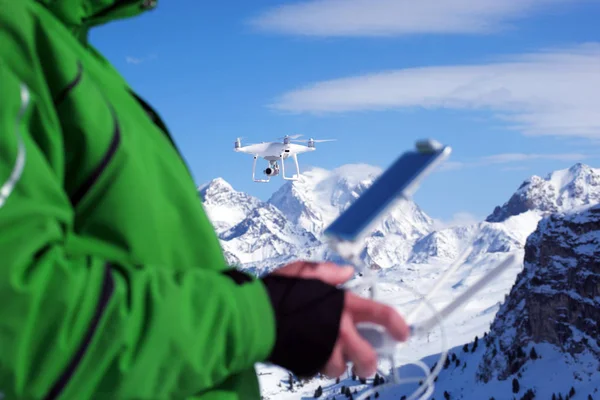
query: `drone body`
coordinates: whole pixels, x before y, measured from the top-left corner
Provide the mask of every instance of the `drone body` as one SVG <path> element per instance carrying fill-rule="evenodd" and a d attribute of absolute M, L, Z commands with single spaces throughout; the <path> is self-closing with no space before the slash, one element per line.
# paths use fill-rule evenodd
<path fill-rule="evenodd" d="M 235 140 L 234 151 L 252 155 L 254 159 L 252 173 L 252 178 L 254 182 L 260 182 L 264 183 L 269 182 L 271 177 L 279 175 L 281 166 L 282 179 L 286 180 L 297 181 L 300 175 L 299 166 L 297 155 L 303 153 L 314 151 L 316 150 L 315 143 L 321 142 L 332 141 L 333 140 L 318 140 L 310 139 L 306 141 L 307 145 L 293 143 L 294 139 L 302 135 L 286 136 L 279 142 L 266 142 L 242 146 L 240 137 Z M 257 179 L 255 173 L 257 160 L 259 157 L 269 162 L 268 167 L 262 172 L 266 175 L 266 179 Z M 291 157 L 294 161 L 296 169 L 296 173 L 291 177 L 286 176 L 284 160 Z"/>

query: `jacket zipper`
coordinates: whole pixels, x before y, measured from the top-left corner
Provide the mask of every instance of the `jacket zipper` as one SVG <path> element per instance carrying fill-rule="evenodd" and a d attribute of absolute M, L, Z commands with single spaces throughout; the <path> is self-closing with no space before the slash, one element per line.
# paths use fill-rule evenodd
<path fill-rule="evenodd" d="M 114 291 L 114 282 L 111 271 L 111 266 L 107 263 L 104 269 L 104 276 L 100 294 L 96 309 L 92 318 L 90 324 L 78 349 L 62 374 L 54 384 L 43 400 L 56 400 L 72 378 L 77 368 L 81 362 L 93 338 L 95 332 Z"/>

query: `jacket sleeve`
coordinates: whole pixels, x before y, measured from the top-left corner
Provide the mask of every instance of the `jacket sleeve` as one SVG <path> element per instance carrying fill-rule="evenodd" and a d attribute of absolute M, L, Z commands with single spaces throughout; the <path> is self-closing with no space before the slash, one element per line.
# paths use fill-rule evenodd
<path fill-rule="evenodd" d="M 177 273 L 161 266 L 116 264 L 91 254 L 69 254 L 69 241 L 77 239 L 73 229 L 73 210 L 63 189 L 61 173 L 51 167 L 45 151 L 41 151 L 40 144 L 58 140 L 59 132 L 46 131 L 51 124 L 40 123 L 38 112 L 45 104 L 0 60 L 0 302 L 0 390 L 6 398 L 33 398 L 44 399 L 67 398 L 134 398 L 138 399 L 183 398 L 222 382 L 229 376 L 251 368 L 253 364 L 267 359 L 275 342 L 275 320 L 268 294 L 262 281 L 235 273 L 220 273 L 206 269 Z"/>

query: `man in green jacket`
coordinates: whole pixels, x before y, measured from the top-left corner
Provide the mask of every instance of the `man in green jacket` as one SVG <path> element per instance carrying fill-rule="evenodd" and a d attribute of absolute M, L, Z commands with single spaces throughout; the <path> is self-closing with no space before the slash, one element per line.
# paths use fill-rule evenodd
<path fill-rule="evenodd" d="M 393 309 L 348 293 L 337 286 L 351 278 L 353 270 L 325 263 L 295 262 L 260 280 L 227 266 L 217 238 L 198 198 L 195 184 L 159 116 L 87 41 L 89 29 L 116 19 L 135 16 L 156 6 L 153 0 L 0 0 L 0 301 L 0 392 L 4 399 L 256 399 L 260 397 L 254 363 L 271 362 L 306 377 L 321 372 L 334 377 L 341 374 L 350 360 L 361 377 L 374 373 L 376 358 L 372 348 L 359 337 L 354 327 L 358 321 L 372 321 L 385 325 L 400 340 L 406 339 L 408 328 Z"/>

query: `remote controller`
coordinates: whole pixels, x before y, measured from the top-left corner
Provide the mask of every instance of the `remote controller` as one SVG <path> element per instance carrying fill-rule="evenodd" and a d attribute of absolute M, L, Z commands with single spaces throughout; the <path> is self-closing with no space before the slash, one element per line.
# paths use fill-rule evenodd
<path fill-rule="evenodd" d="M 416 143 L 415 150 L 404 153 L 376 179 L 374 183 L 337 218 L 324 231 L 324 235 L 329 241 L 329 245 L 342 257 L 348 260 L 355 260 L 358 253 L 362 247 L 362 238 L 377 222 L 388 209 L 395 205 L 396 201 L 409 198 L 413 194 L 421 180 L 438 164 L 445 160 L 451 154 L 451 148 L 443 145 L 433 140 L 423 140 Z M 386 356 L 393 353 L 396 343 L 383 327 L 368 323 L 357 324 L 358 331 L 376 350 L 379 356 Z"/>

